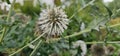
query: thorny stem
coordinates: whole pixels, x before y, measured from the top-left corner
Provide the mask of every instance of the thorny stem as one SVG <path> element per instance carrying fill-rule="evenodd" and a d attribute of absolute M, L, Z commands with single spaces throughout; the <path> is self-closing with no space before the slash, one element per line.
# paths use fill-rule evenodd
<path fill-rule="evenodd" d="M 13 0 L 13 4 L 12 2 L 10 10 L 7 16 L 7 20 L 5 21 L 9 22 L 12 11 L 13 8 L 16 0 Z M 5 35 L 7 29 L 6 25 L 3 29 L 3 31 L 2 35 L 0 39 L 0 43 L 1 43 Z"/>
<path fill-rule="evenodd" d="M 31 52 L 30 56 L 33 56 L 35 52 L 38 48 L 40 45 L 42 41 L 43 40 L 40 40 L 33 51 Z"/>

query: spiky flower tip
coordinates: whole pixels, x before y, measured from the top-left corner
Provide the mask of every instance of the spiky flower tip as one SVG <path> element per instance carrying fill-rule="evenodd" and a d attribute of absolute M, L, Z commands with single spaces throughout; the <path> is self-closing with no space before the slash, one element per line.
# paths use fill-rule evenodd
<path fill-rule="evenodd" d="M 45 35 L 48 37 L 52 37 L 59 36 L 63 33 L 66 28 L 67 30 L 67 26 L 69 23 L 69 18 L 68 20 L 67 16 L 63 10 L 64 9 L 62 9 L 59 7 L 56 7 L 52 8 L 48 8 L 44 10 L 42 10 L 42 13 L 41 11 L 38 24 L 40 29 L 40 31 L 41 29 L 43 33 L 47 33 Z"/>

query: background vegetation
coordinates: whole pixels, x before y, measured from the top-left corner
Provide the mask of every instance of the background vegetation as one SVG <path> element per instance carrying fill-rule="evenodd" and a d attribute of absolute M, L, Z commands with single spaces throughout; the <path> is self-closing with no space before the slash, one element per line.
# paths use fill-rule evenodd
<path fill-rule="evenodd" d="M 70 20 L 70 22 L 68 26 L 68 29 L 66 30 L 65 31 L 60 38 L 52 38 L 48 40 L 44 40 L 46 39 L 42 36 L 41 38 L 40 30 L 39 32 L 38 27 L 36 23 L 39 17 L 39 15 L 43 9 L 47 8 L 46 4 L 41 4 L 41 1 L 38 0 L 38 4 L 37 2 L 35 7 L 33 4 L 33 1 L 35 0 L 24 0 L 24 5 L 20 5 L 19 3 L 15 3 L 13 7 L 8 11 L 2 10 L 0 10 L 0 56 L 9 56 L 7 55 L 16 56 L 30 56 L 28 55 L 35 56 L 58 56 L 71 56 L 72 53 L 75 53 L 76 56 L 81 53 L 79 48 L 72 48 L 72 42 L 74 42 L 80 40 L 84 40 L 87 45 L 87 52 L 86 56 L 92 56 L 91 50 L 91 46 L 94 44 L 101 44 L 105 46 L 112 46 L 114 50 L 113 51 L 111 55 L 112 56 L 118 56 L 120 53 L 120 29 L 119 31 L 120 27 L 120 0 L 114 0 L 108 4 L 102 2 L 104 1 L 100 0 L 67 0 L 64 2 L 60 2 L 60 0 L 58 0 L 54 1 L 54 2 L 56 6 L 60 6 L 64 8 L 64 10 L 68 16 L 68 17 Z M 4 1 L 7 2 L 9 4 L 11 4 L 9 0 Z M 33 47 L 37 45 L 39 47 L 33 48 Z M 66 3 L 66 2 L 70 2 L 69 3 L 67 6 Z"/>

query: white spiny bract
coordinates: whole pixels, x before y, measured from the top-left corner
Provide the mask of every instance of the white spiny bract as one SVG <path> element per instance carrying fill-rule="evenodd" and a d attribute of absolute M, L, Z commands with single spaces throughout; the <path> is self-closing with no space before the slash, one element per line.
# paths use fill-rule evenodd
<path fill-rule="evenodd" d="M 10 4 L 7 4 L 7 2 L 4 2 L 0 1 L 0 9 L 3 10 L 9 11 L 9 10 L 11 6 Z"/>
<path fill-rule="evenodd" d="M 79 40 L 73 43 L 73 47 L 76 48 L 80 46 L 81 50 L 82 50 L 81 55 L 81 56 L 85 56 L 87 52 L 87 46 L 85 42 L 81 40 Z"/>
<path fill-rule="evenodd" d="M 39 18 L 39 22 L 38 22 L 40 30 L 42 30 L 43 34 L 45 31 L 47 36 L 48 37 L 58 36 L 61 35 L 64 31 L 66 28 L 67 30 L 67 26 L 69 23 L 69 18 L 68 20 L 67 16 L 63 10 L 64 9 L 62 9 L 59 7 L 56 7 L 52 8 L 48 8 L 44 10 L 42 10 L 42 11 Z M 47 31 L 48 32 L 46 32 L 46 31 Z"/>

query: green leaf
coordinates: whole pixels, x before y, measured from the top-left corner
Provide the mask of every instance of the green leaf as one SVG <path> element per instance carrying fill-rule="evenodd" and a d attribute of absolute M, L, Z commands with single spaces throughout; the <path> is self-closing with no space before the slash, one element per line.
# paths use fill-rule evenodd
<path fill-rule="evenodd" d="M 113 14 L 111 10 L 106 6 L 104 4 L 104 6 L 108 12 L 109 13 L 109 17 L 111 17 L 112 13 Z"/>
<path fill-rule="evenodd" d="M 9 4 L 10 4 L 10 1 L 8 0 L 5 1 Z"/>
<path fill-rule="evenodd" d="M 2 46 L 0 46 L 0 52 L 3 52 L 5 48 Z"/>

